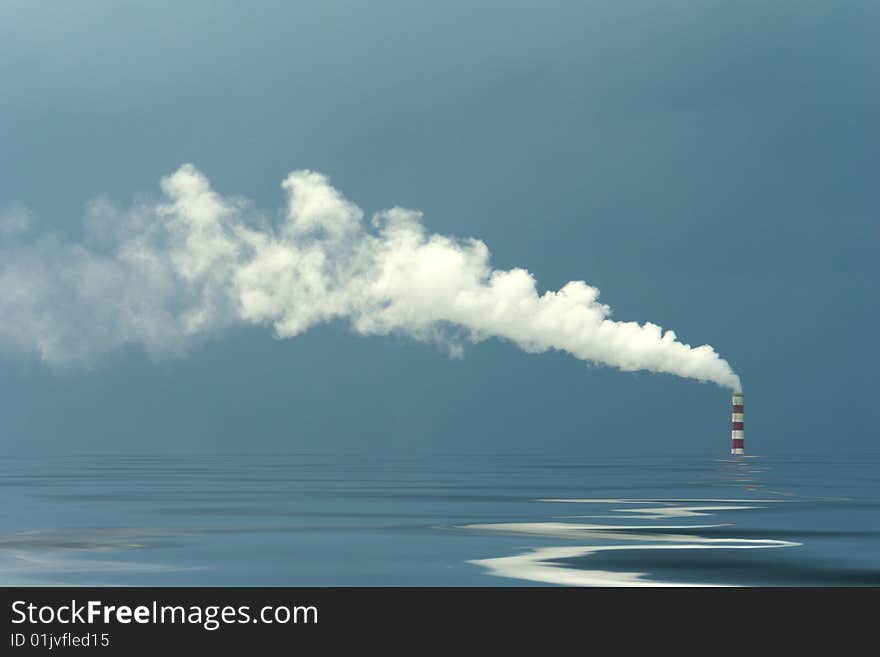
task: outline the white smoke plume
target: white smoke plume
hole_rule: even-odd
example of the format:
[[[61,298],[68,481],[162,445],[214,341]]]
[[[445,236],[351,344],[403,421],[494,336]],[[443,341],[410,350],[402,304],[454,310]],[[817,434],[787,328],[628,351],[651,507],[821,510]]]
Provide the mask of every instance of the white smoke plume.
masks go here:
[[[308,170],[294,171],[282,182],[288,201],[283,221],[272,223],[243,199],[219,195],[201,172],[189,163],[161,181],[163,200],[122,209],[105,200],[92,201],[86,213],[86,237],[83,243],[68,243],[56,235],[28,238],[21,233],[28,227],[20,211],[7,217],[0,255],[0,347],[30,353],[52,365],[88,365],[108,352],[135,345],[158,357],[183,353],[191,343],[238,325],[270,325],[278,338],[291,338],[322,322],[343,319],[362,335],[398,333],[442,344],[457,355],[465,345],[494,337],[512,342],[528,352],[562,350],[580,359],[629,371],[644,370],[674,374],[739,390],[739,378],[710,345],[691,347],[655,324],[612,321],[609,307],[598,301],[599,291],[579,280],[539,295],[533,276],[524,269],[493,270],[487,245],[476,239],[460,240],[426,232],[419,212],[396,207],[375,214],[367,227],[362,211],[333,188],[325,176]]]

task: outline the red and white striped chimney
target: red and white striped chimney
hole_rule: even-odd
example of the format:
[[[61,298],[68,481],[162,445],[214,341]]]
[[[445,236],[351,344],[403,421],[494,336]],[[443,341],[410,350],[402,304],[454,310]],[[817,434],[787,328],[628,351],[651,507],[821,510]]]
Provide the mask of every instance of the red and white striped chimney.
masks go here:
[[[744,454],[744,395],[740,392],[735,392],[732,397],[732,429],[731,436],[732,440],[731,447],[731,454],[738,455]]]

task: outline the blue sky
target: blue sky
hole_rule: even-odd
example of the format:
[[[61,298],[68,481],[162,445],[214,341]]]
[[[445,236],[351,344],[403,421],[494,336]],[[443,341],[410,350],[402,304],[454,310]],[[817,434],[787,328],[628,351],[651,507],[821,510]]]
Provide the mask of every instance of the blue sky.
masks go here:
[[[495,268],[525,267],[544,291],[578,279],[600,288],[616,319],[656,322],[691,344],[711,343],[744,379],[748,450],[756,454],[874,447],[873,399],[877,376],[877,138],[880,85],[874,72],[879,7],[874,2],[418,3],[166,3],[5,3],[0,12],[0,212],[28,207],[40,235],[53,231],[79,241],[87,202],[101,194],[122,206],[158,193],[159,178],[193,162],[223,195],[243,195],[270,212],[285,205],[281,182],[292,169],[316,169],[368,214],[396,205],[419,209],[430,232],[484,240]],[[333,322],[284,341],[259,328],[237,328],[195,347],[184,358],[154,359],[132,347],[85,368],[56,369],[9,348],[0,353],[0,437],[7,452],[126,450],[303,449],[406,451],[567,451],[582,453],[724,452],[728,446],[729,394],[721,388],[676,377],[595,367],[560,353],[530,354],[495,339],[467,348],[460,360],[438,347],[399,337],[354,336],[345,322]]]

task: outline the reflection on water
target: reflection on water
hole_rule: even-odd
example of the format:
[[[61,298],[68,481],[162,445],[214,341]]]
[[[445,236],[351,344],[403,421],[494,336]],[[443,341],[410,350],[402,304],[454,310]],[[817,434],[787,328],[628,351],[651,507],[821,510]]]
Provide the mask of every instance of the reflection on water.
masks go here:
[[[521,585],[627,586],[718,585],[880,585],[880,506],[876,454],[850,458],[570,458],[539,456],[439,456],[390,459],[312,454],[275,455],[109,456],[86,458],[8,459],[0,465],[0,585],[92,584],[175,585]]]
[[[536,548],[518,556],[473,560],[494,575],[530,580],[544,583],[580,586],[644,586],[711,585],[711,582],[681,581],[649,578],[648,572],[628,572],[594,569],[592,563],[582,558],[598,553],[627,550],[650,551],[664,550],[747,549],[793,547],[801,544],[793,541],[757,538],[710,537],[697,533],[681,533],[682,530],[716,529],[725,525],[647,525],[585,524],[566,522],[536,522],[532,523],[502,523],[466,525],[461,529],[516,533],[591,542],[590,545]],[[662,500],[548,500],[546,501],[607,504],[630,503],[636,504],[669,503],[667,508],[644,508],[645,518],[689,517],[695,515],[709,515],[710,511],[757,509],[762,507],[737,505],[689,506],[678,500],[673,503]],[[623,514],[639,510],[619,509]],[[598,517],[615,518],[613,514]],[[611,540],[625,543],[608,544]],[[706,500],[693,500],[698,503]]]

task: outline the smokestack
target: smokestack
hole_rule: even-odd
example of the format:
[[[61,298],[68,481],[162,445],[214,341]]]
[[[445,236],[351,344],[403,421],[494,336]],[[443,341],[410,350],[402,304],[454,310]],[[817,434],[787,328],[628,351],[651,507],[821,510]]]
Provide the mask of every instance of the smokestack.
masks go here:
[[[736,455],[740,455],[744,454],[744,395],[740,392],[735,392],[732,397],[732,429],[731,436],[732,440],[731,447],[731,454]]]

